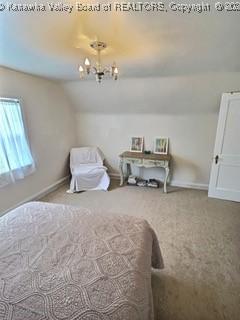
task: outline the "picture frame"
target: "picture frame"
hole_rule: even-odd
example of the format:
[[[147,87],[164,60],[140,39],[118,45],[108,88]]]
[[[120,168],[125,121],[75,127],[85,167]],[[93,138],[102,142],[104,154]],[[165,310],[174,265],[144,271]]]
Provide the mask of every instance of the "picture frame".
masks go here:
[[[153,153],[156,154],[168,154],[168,140],[170,140],[166,137],[155,137],[154,144],[154,149]]]
[[[143,152],[144,138],[144,137],[133,136],[132,138],[131,136],[131,146],[130,151],[133,152],[137,152],[141,153]]]

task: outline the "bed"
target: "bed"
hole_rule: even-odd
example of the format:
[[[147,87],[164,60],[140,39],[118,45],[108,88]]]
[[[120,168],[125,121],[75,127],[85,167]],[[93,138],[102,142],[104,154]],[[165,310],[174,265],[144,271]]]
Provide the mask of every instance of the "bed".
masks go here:
[[[97,213],[83,208],[39,202],[30,202],[8,213],[0,219],[0,319],[15,320],[103,320],[135,320],[139,319],[146,320],[153,319],[153,309],[151,283],[151,267],[162,268],[163,264],[158,242],[154,232],[145,220],[125,215],[117,215]]]

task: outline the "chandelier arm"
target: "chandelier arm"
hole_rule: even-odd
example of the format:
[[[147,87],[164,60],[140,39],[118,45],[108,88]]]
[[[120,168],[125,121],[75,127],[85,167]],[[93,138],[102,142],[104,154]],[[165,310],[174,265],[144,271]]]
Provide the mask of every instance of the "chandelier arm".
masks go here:
[[[103,70],[104,73],[110,73],[111,71],[110,72],[110,67],[105,67]]]
[[[97,74],[97,72],[98,72],[96,67],[92,67],[94,75],[95,74]]]

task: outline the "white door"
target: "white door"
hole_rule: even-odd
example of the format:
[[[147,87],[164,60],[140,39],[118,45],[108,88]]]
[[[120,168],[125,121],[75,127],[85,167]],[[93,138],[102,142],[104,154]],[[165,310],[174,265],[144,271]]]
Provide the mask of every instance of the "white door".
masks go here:
[[[219,198],[228,200],[239,201],[240,203],[240,93],[224,93],[222,96],[215,145],[209,187],[209,191],[208,193],[209,197]]]

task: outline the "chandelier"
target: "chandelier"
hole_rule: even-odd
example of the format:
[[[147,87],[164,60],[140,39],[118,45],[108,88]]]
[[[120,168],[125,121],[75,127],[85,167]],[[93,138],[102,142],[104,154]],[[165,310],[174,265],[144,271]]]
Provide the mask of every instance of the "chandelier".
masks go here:
[[[88,74],[93,73],[96,77],[96,81],[100,84],[103,78],[106,74],[110,75],[113,79],[113,80],[117,80],[118,78],[118,69],[115,62],[113,62],[112,66],[104,67],[101,63],[101,51],[105,49],[107,46],[107,44],[103,42],[99,41],[95,41],[91,43],[90,42],[90,47],[97,51],[97,60],[95,66],[91,66],[90,60],[87,58],[85,59],[84,66],[80,65],[79,68],[80,77],[81,79],[85,77],[85,75],[90,75]]]

